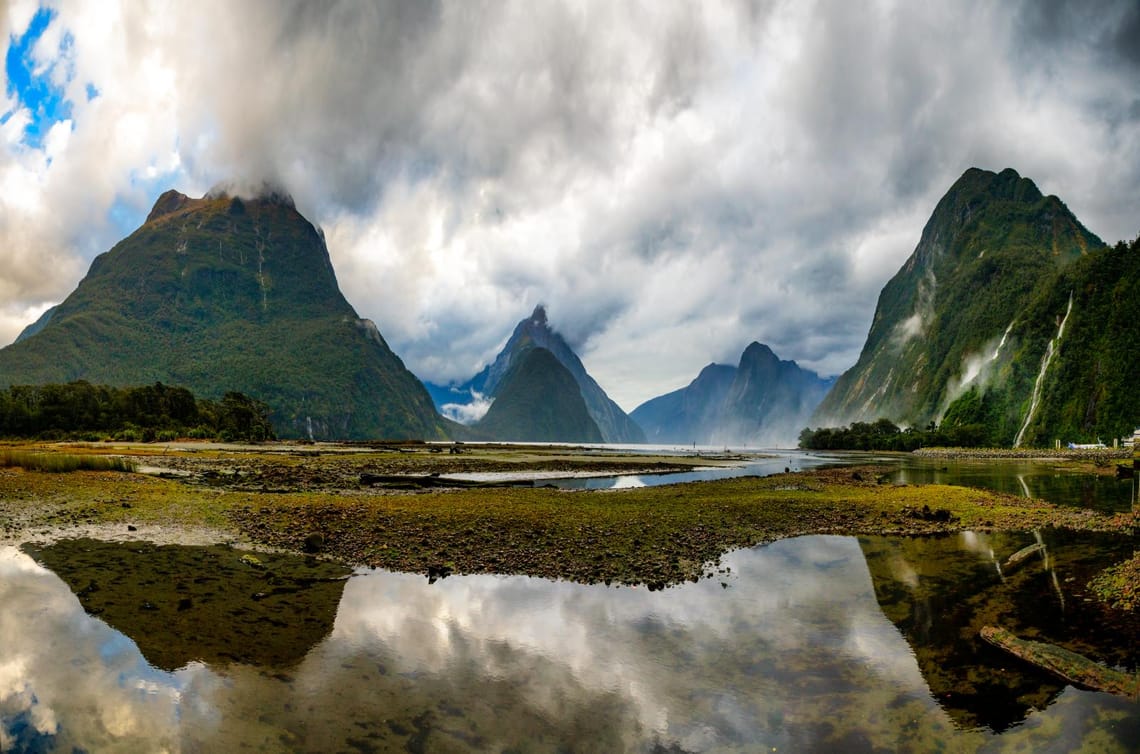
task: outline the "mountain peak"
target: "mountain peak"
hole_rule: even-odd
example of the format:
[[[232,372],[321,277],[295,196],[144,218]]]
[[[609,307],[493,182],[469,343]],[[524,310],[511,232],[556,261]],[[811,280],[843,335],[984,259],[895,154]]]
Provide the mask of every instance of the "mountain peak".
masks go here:
[[[768,345],[762,344],[757,341],[754,341],[747,346],[742,355],[741,362],[752,362],[760,360],[775,361],[780,360]]]
[[[1007,200],[1028,203],[1036,202],[1043,198],[1043,194],[1032,180],[1027,177],[1022,177],[1014,168],[1006,168],[997,173],[972,166],[964,172],[947,193],[947,197],[962,195],[979,198],[983,197],[996,200]]]
[[[645,441],[644,433],[617,404],[613,402],[589,374],[579,358],[558,332],[549,326],[545,306],[539,303],[529,316],[519,321],[506,344],[491,364],[468,382],[461,392],[469,390],[496,401],[508,375],[536,347],[549,351],[576,381],[590,417],[600,431],[605,442],[639,443]]]
[[[485,415],[475,426],[481,431],[499,439],[545,442],[604,442],[605,438],[591,414],[576,378],[555,354],[540,345],[523,348],[500,384],[497,396]]]
[[[548,322],[546,310],[544,305],[540,303],[535,308],[530,318],[531,323],[536,327],[548,327]]]
[[[887,417],[899,423],[922,425],[939,417],[961,387],[977,378],[977,371],[967,363],[992,353],[1032,300],[1035,291],[1045,290],[1062,270],[1103,245],[1055,196],[1045,197],[1032,180],[1009,168],[998,173],[970,167],[937,203],[911,256],[882,289],[868,336],[856,365],[843,375],[820,407],[813,423],[836,425]]]
[[[189,197],[171,188],[160,195],[146,219],[148,223],[157,218],[177,211],[187,206],[192,201]]]
[[[291,208],[295,208],[295,202],[290,193],[281,185],[264,180],[260,182],[224,181],[217,184],[208,191],[203,198],[210,199],[237,198],[250,201],[261,201]]]
[[[724,443],[790,447],[831,384],[813,372],[801,369],[792,361],[783,361],[765,344],[753,341],[741,355],[739,368],[712,363],[703,368],[697,378],[686,387],[648,401],[634,410],[631,417],[641,425],[651,442],[713,444]]]

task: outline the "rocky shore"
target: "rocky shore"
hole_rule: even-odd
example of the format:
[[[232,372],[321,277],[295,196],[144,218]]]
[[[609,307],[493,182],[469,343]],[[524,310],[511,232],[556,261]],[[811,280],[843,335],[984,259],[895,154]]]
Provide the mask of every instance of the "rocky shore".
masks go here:
[[[920,457],[952,460],[963,459],[1004,459],[1090,461],[1096,463],[1105,463],[1133,458],[1133,448],[1074,449],[1064,448],[1057,449],[1027,448],[936,448],[923,448],[913,451],[913,455]]]

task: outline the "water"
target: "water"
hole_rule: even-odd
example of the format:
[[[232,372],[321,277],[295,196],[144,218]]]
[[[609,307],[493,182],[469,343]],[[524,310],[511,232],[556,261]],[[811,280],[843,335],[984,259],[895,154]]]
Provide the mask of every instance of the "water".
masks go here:
[[[670,484],[748,476],[765,476],[782,472],[787,468],[793,471],[832,466],[872,464],[891,466],[893,470],[888,478],[892,483],[957,485],[991,490],[1021,496],[1038,498],[1061,505],[1074,505],[1108,513],[1130,511],[1134,493],[1132,480],[1117,480],[1114,476],[1080,472],[1059,468],[1055,462],[999,459],[951,461],[908,455],[853,452],[828,453],[787,450],[764,451],[764,457],[750,458],[732,467],[706,468],[694,471],[662,474],[618,475],[538,480],[565,489],[610,489]]]
[[[980,625],[995,622],[1023,636],[1057,642],[1134,673],[1140,665],[1137,622],[1115,621],[1082,596],[1089,575],[1134,551],[1132,540],[1042,532],[1047,551],[1015,571],[1000,573],[994,565],[1035,539],[1033,534],[967,534],[921,539],[812,536],[729,553],[718,577],[654,592],[511,576],[448,577],[430,584],[423,576],[363,570],[345,581],[342,570],[278,555],[248,565],[227,549],[74,542],[0,554],[0,751],[552,751],[645,752],[724,751],[1133,751],[1140,738],[1140,707],[1132,701],[1066,686],[978,641]]]
[[[854,456],[831,453],[809,452],[794,450],[765,450],[754,456],[748,456],[731,466],[707,467],[692,471],[657,474],[633,474],[541,480],[545,484],[551,484],[562,489],[610,489],[660,485],[724,479],[745,476],[765,476],[790,470],[797,471],[856,462],[867,463],[867,459],[877,457],[864,454],[858,456],[859,461],[853,461]]]
[[[1112,475],[1073,472],[1046,461],[1002,460],[998,459],[953,461],[909,457],[902,460],[890,479],[897,483],[922,484],[947,484],[987,489],[1025,497],[1042,499],[1061,505],[1073,505],[1110,513],[1130,511],[1134,494],[1133,480],[1118,480]]]

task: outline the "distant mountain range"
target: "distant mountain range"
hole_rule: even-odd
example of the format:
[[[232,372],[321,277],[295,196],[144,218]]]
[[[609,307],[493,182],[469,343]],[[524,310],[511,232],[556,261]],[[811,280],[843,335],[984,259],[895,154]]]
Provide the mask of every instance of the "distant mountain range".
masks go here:
[[[781,361],[768,346],[753,341],[745,350],[737,367],[711,363],[686,387],[643,403],[630,414],[643,427],[649,442],[677,444],[722,444],[761,447],[794,447],[799,433],[833,382],[799,366],[793,361]]]
[[[972,168],[963,174],[936,206],[911,256],[883,289],[858,363],[832,383],[753,342],[735,366],[710,364],[686,387],[642,404],[629,416],[610,399],[539,307],[519,323],[495,360],[467,382],[445,386],[420,383],[389,348],[374,323],[359,317],[340,292],[322,234],[297,212],[288,195],[269,188],[246,200],[217,189],[196,200],[172,190],[161,195],[141,228],[93,261],[87,275],[62,303],[50,309],[0,353],[0,382],[11,385],[81,380],[119,386],[163,383],[186,387],[201,397],[216,398],[233,389],[266,402],[279,436],[323,439],[444,438],[629,443],[792,445],[801,429],[888,418],[901,425],[966,427],[993,445],[1051,445],[1055,440],[1112,441],[1140,424],[1140,241],[1108,247],[1081,224],[1058,197],[1042,195],[1033,182],[1008,169],[998,173]]]
[[[644,443],[646,438],[640,427],[614,402],[588,373],[579,358],[558,332],[551,328],[544,306],[538,305],[531,315],[518,323],[508,341],[492,363],[464,383],[448,386],[426,383],[438,409],[456,420],[465,420],[482,433],[489,431],[486,425],[471,420],[479,418],[481,409],[502,397],[507,376],[525,354],[536,347],[548,351],[574,378],[589,415],[606,443]],[[509,425],[496,416],[494,438],[505,440],[529,440],[522,425]],[[578,434],[576,429],[568,434]]]
[[[1134,399],[1140,380],[1140,261],[1136,243],[1109,248],[1082,225],[1057,196],[1043,196],[1033,182],[1008,169],[998,173],[970,168],[938,203],[913,254],[882,290],[868,337],[857,363],[840,377],[812,418],[812,426],[833,426],[885,417],[903,425],[924,426],[931,421],[976,428],[993,445],[1050,445],[1056,440],[1109,440],[1129,433],[1140,420],[1140,404]]]
[[[373,322],[361,318],[341,295],[322,235],[295,208],[288,195],[270,189],[247,201],[218,189],[197,200],[172,190],[161,195],[141,228],[94,260],[87,275],[64,301],[23,332],[16,342],[0,351],[0,377],[7,384],[37,384],[78,380],[117,385],[164,383],[183,386],[204,397],[218,397],[231,389],[262,399],[270,406],[276,431],[282,437],[347,438],[445,438],[451,424],[437,415],[423,386],[388,347]]]

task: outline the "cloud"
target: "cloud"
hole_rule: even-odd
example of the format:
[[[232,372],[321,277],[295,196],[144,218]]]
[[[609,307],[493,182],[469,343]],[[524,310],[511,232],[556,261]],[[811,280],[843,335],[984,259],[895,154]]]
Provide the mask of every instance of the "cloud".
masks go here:
[[[198,194],[222,179],[285,185],[309,218],[322,226],[345,294],[419,376],[437,381],[466,378],[492,358],[516,321],[545,300],[554,324],[578,347],[589,370],[624,408],[685,384],[710,360],[733,363],[752,339],[827,375],[853,364],[865,337],[879,289],[911,252],[937,199],[967,167],[1014,168],[1066,202],[1090,228],[1110,241],[1135,235],[1140,187],[1140,95],[1136,94],[1138,12],[1129,2],[948,5],[712,2],[707,3],[335,2],[87,3],[57,0],[51,23],[34,49],[37,69],[65,93],[71,115],[36,148],[21,137],[34,115],[8,90],[0,147],[1,340],[16,336],[16,317],[66,296],[92,257],[129,231],[165,187]],[[20,37],[36,9],[24,1],[0,10],[0,24]]]
[[[439,408],[444,416],[457,422],[468,425],[472,424],[482,419],[486,414],[494,400],[485,396],[477,391],[472,390],[470,394],[471,401],[461,403],[445,403]]]

